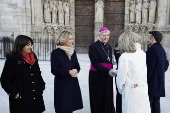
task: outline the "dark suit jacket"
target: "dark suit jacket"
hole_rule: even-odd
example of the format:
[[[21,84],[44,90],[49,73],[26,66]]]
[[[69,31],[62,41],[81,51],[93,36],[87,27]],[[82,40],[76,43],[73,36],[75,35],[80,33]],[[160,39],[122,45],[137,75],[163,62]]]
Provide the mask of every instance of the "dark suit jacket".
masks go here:
[[[149,96],[154,97],[165,97],[165,69],[166,59],[166,55],[165,51],[160,43],[156,43],[154,44],[149,48],[148,49],[146,53],[147,59],[146,58],[147,62],[147,70],[148,86],[148,90]]]

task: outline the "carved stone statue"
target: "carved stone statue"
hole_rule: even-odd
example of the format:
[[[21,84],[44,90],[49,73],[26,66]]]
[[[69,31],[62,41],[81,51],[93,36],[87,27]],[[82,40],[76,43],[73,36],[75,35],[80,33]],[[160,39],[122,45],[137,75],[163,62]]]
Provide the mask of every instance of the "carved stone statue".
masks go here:
[[[136,8],[135,12],[136,10],[136,24],[141,24],[141,20],[142,12],[141,14],[142,10],[142,1],[141,0],[137,0]]]
[[[130,7],[130,1],[132,0],[125,0],[125,7]]]
[[[65,25],[69,25],[69,5],[68,1],[64,3],[64,8],[65,20]]]
[[[130,23],[135,23],[136,19],[135,18],[135,1],[133,0],[131,0],[130,13]]]
[[[48,0],[46,0],[44,4],[44,21],[47,23],[51,23],[51,17],[49,4]]]
[[[102,1],[103,0],[99,0],[96,2],[95,9],[95,22],[103,22],[103,15],[104,17],[103,13],[104,15],[103,11],[104,5]]]
[[[54,3],[52,9],[52,23],[57,23],[57,17],[58,5],[57,1],[52,2]]]
[[[125,3],[125,24],[129,24],[129,16],[130,10],[129,12],[130,4],[130,0],[126,0]]]
[[[53,9],[53,3],[54,5],[53,1],[54,2],[53,0],[49,0],[49,5],[51,13]]]
[[[155,21],[156,7],[157,5],[155,0],[151,0],[150,2],[149,15],[149,23],[154,23]]]
[[[58,14],[59,24],[64,24],[64,12],[63,5],[61,1],[59,1],[58,4]]]
[[[147,24],[148,22],[148,14],[149,4],[148,0],[144,0],[142,8],[142,24]]]

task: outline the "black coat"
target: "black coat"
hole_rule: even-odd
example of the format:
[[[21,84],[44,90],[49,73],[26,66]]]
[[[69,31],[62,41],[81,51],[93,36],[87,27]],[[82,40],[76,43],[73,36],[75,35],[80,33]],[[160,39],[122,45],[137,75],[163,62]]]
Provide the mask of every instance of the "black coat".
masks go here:
[[[103,48],[102,49],[102,45],[99,41],[99,40],[89,46],[89,56],[91,63],[97,71],[90,70],[89,73],[89,85],[90,101],[91,113],[115,113],[113,102],[113,77],[112,77],[108,74],[110,70],[111,69],[106,68],[102,65],[99,63],[103,63],[112,64],[112,49],[110,45],[108,43],[106,46],[108,45],[109,55],[109,56],[111,59],[110,61],[106,59],[108,58],[108,57],[105,52]]]
[[[119,58],[121,55],[122,54],[118,53],[118,50],[114,49],[115,61],[116,59],[117,68],[115,69],[118,69],[118,62]],[[116,43],[115,48],[118,47],[118,43],[117,45]]]
[[[69,70],[76,69],[77,69],[79,73],[80,70],[80,67],[77,58],[76,53],[75,51],[71,57],[71,60],[70,60],[65,52],[65,51],[62,50],[58,48],[58,49],[53,50],[51,54],[51,72],[54,76],[55,74],[54,87],[54,101],[55,109],[56,113],[70,113],[73,111],[83,108],[81,92],[80,89],[78,79],[73,77],[69,74]]]
[[[149,48],[148,49],[146,53],[147,66],[147,70],[148,86],[148,92],[150,97],[164,97],[165,95],[165,72],[166,58],[166,54],[161,44],[160,43],[156,43],[154,44]]]
[[[32,66],[24,61],[24,60],[17,55],[9,55],[11,56],[7,56],[7,59],[4,66],[1,76],[1,82],[2,88],[6,91],[9,96],[10,109],[10,113],[41,113],[46,110],[45,109],[44,103],[42,95],[43,94],[43,90],[45,87],[45,83],[43,80],[37,59],[36,60],[34,64]],[[14,99],[14,98],[19,92],[20,97],[18,99]]]

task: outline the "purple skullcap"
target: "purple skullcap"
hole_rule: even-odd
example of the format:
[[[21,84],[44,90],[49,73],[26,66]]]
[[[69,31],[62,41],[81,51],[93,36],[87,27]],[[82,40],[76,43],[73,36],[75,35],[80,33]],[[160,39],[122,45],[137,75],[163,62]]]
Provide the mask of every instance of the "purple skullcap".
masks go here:
[[[110,29],[106,28],[108,27],[103,27],[101,28],[100,28],[99,32],[105,31]]]

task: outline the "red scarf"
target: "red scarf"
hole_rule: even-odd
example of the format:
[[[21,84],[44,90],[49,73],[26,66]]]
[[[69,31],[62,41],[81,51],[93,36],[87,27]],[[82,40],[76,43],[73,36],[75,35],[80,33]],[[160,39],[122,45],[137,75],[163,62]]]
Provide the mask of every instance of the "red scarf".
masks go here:
[[[26,56],[23,52],[22,55],[22,59],[24,59],[28,64],[33,65],[35,62],[34,53],[32,52],[30,53],[27,55]]]

